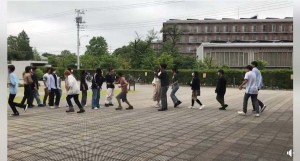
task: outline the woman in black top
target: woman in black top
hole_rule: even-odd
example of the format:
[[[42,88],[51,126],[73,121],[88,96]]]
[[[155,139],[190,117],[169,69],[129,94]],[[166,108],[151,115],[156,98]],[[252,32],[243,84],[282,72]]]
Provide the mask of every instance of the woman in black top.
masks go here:
[[[86,106],[87,96],[88,86],[86,80],[87,73],[84,69],[81,73],[80,82],[80,91],[82,91],[82,95],[81,104],[82,106]]]
[[[191,82],[188,84],[191,86],[192,92],[192,103],[190,107],[189,107],[190,109],[194,108],[194,102],[196,101],[200,106],[199,110],[200,109],[203,109],[204,105],[201,103],[199,99],[197,99],[197,96],[200,96],[200,82],[199,75],[197,71],[194,71],[192,74],[193,78]]]
[[[100,93],[102,86],[102,85],[105,80],[105,79],[102,74],[102,70],[99,68],[97,68],[92,80],[92,109],[95,109],[96,110],[100,108],[100,103],[99,105],[100,97]]]

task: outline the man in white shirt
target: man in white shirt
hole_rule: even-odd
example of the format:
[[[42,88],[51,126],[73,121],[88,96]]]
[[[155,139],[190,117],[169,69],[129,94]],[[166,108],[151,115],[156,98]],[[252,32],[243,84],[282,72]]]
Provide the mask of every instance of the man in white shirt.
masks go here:
[[[47,68],[46,71],[46,72],[43,76],[44,89],[44,93],[43,104],[46,105],[48,105],[46,103],[49,95],[48,84],[47,82],[48,80],[50,69],[51,68]]]
[[[50,70],[47,82],[48,86],[49,94],[49,107],[52,108],[59,108],[60,98],[61,97],[58,86],[58,82],[57,75],[54,73],[56,73],[54,68],[50,68]],[[55,101],[54,103],[54,99],[55,97]]]
[[[254,105],[256,113],[255,116],[257,117],[261,116],[259,114],[259,108],[257,98],[258,93],[258,89],[256,80],[256,76],[254,72],[252,72],[253,67],[250,65],[249,65],[245,67],[246,74],[245,75],[243,83],[239,86],[239,89],[242,90],[244,85],[246,85],[246,89],[244,97],[243,106],[243,111],[241,111],[237,112],[241,115],[246,115],[247,111],[248,99],[251,97],[252,104]]]
[[[252,68],[253,66],[252,72],[254,72],[256,76],[256,80],[258,88],[258,92],[262,87],[263,85],[262,81],[262,77],[261,73],[258,69],[258,67],[257,69],[258,63],[256,61],[252,61],[254,62],[251,62]],[[263,112],[265,110],[266,106],[265,104],[258,99],[257,98],[258,102],[258,103],[261,108],[261,112]],[[253,111],[255,111],[254,106],[253,107]]]

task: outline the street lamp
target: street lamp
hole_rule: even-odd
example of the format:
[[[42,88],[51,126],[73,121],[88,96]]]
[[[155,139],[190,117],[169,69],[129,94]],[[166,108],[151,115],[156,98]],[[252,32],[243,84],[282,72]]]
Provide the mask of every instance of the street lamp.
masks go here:
[[[79,55],[80,41],[80,39],[83,37],[89,37],[89,35],[84,35],[80,36],[78,40],[77,51],[77,68],[79,71],[80,67],[80,55],[79,57],[80,53]]]

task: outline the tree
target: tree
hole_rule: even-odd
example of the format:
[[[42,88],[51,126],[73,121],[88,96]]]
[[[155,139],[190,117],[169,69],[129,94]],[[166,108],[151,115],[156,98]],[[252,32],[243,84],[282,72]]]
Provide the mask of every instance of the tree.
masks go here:
[[[164,41],[162,45],[163,45],[163,52],[169,52],[173,55],[176,55],[178,53],[178,49],[176,45],[180,42],[181,35],[186,31],[181,29],[175,24],[173,25],[167,25],[162,27],[161,33],[164,33],[163,41]]]
[[[25,54],[25,60],[33,60],[34,56],[33,55],[32,47],[30,45],[30,40],[28,36],[24,30],[20,33],[19,34],[17,39],[18,49],[18,50]]]
[[[77,62],[77,57],[75,53],[72,53],[68,50],[63,50],[59,56],[58,57],[57,55],[58,59],[57,65],[60,67],[67,68],[71,67],[75,67],[75,65]]]
[[[174,64],[173,65],[174,61],[173,56],[169,53],[165,52],[163,53],[159,56],[157,60],[157,64],[165,63],[169,69],[173,68]]]
[[[41,58],[39,53],[35,47],[33,50],[33,56],[34,56],[33,60],[37,61],[41,61]]]
[[[107,55],[109,54],[108,50],[108,46],[106,40],[101,36],[97,37],[93,37],[89,42],[89,45],[86,46],[87,50],[86,50],[85,54],[98,55],[96,56]]]

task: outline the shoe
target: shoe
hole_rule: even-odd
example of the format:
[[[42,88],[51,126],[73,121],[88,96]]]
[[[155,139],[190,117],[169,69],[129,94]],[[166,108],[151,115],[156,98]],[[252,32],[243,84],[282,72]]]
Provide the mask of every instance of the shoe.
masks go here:
[[[260,114],[255,114],[255,117],[260,117]]]
[[[111,103],[107,104],[110,106],[114,106],[115,105]]]
[[[42,104],[39,104],[38,107],[44,107],[46,105]]]
[[[158,103],[154,105],[154,107],[159,108],[160,106],[160,104]]]
[[[158,111],[165,111],[169,109],[167,109],[158,109]]]
[[[125,109],[127,110],[132,110],[133,108],[133,106],[129,106],[129,107]]]
[[[26,112],[28,108],[28,104],[26,104],[24,108],[24,112]]]
[[[92,109],[97,110],[100,108],[96,107]]]
[[[55,105],[55,108],[60,108],[60,106],[59,105]]]
[[[187,108],[192,109],[194,108],[194,106],[190,106]]]
[[[262,113],[266,108],[268,106],[264,105],[261,110]]]
[[[224,107],[220,107],[219,110],[226,110],[225,105]]]
[[[19,114],[17,112],[16,114],[14,113],[15,114],[10,114],[11,117],[15,116],[19,116]]]
[[[72,112],[74,112],[74,109],[70,109],[66,111],[67,113]]]
[[[49,106],[50,109],[54,109],[56,107],[52,106]]]
[[[105,104],[105,107],[109,107],[109,104]]]
[[[224,108],[227,108],[229,106],[226,104],[225,103]]]
[[[120,105],[119,107],[114,110],[122,110],[122,107]]]
[[[241,115],[245,116],[247,114],[242,111],[238,111],[238,114]]]
[[[178,107],[178,105],[179,105],[183,102],[179,101],[177,101],[174,106],[174,108]]]
[[[84,113],[86,111],[83,109],[79,111],[76,112],[79,113]]]
[[[202,105],[198,108],[201,110],[206,106],[204,105]]]
[[[84,105],[84,107],[87,107],[87,105]]]

